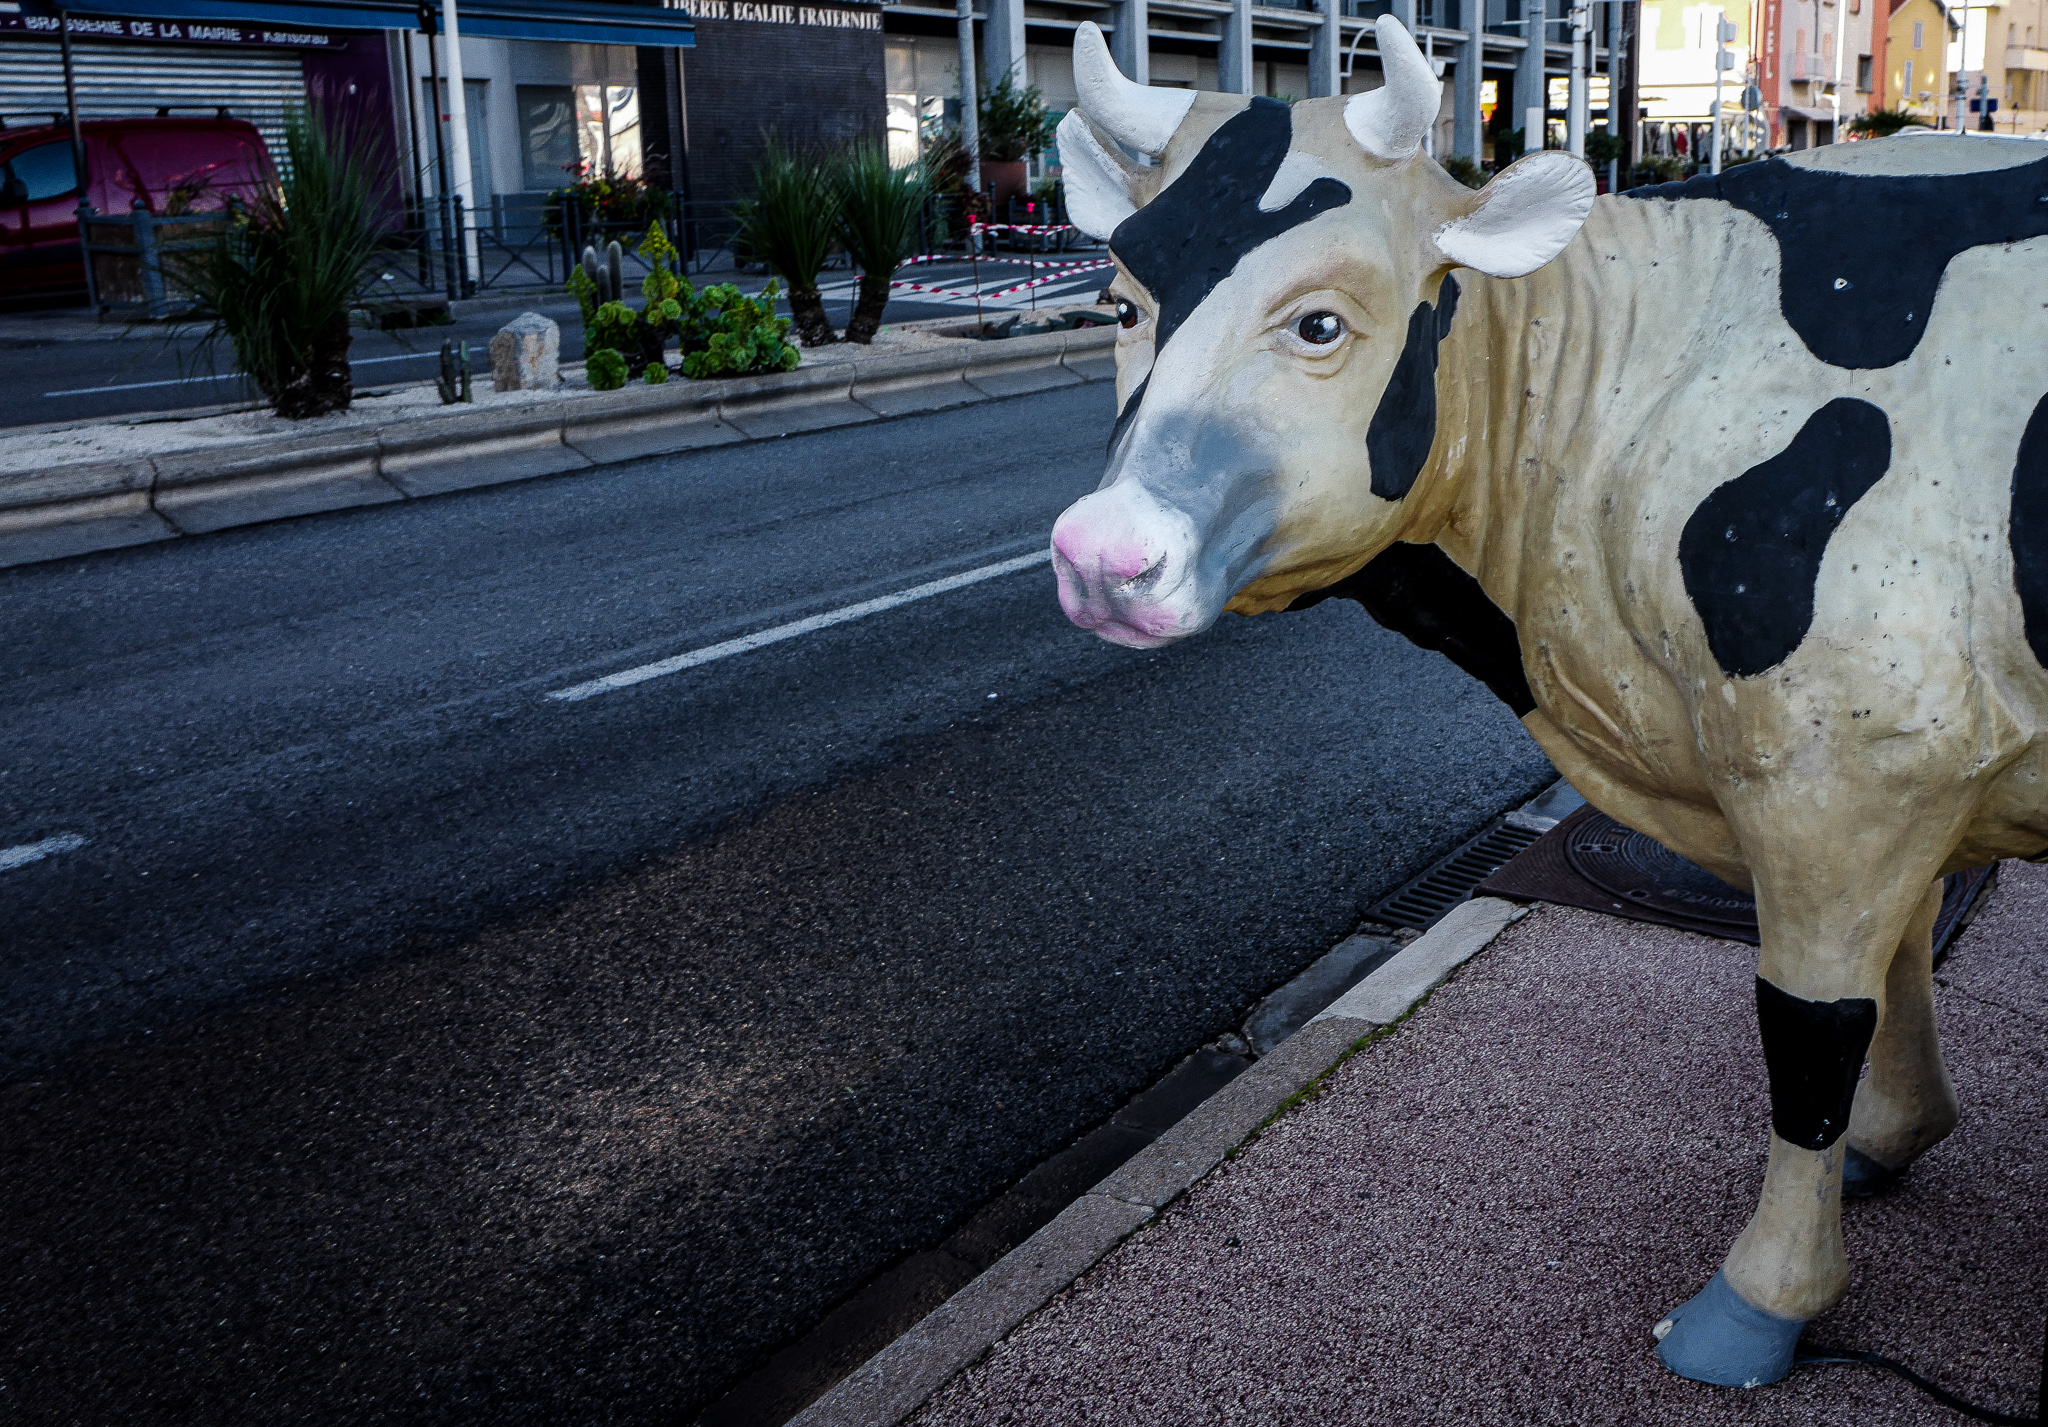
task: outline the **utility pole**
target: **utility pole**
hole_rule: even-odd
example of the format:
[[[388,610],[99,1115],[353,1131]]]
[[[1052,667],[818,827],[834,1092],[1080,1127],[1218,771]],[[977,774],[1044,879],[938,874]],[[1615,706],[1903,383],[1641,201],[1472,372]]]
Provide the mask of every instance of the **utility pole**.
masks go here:
[[[1734,56],[1726,49],[1727,44],[1736,37],[1736,26],[1725,18],[1725,12],[1716,10],[1715,15],[1716,34],[1715,81],[1712,121],[1710,173],[1718,176],[1722,170],[1723,126],[1722,104],[1723,75],[1733,67]]]
[[[1606,68],[1607,86],[1606,133],[1610,139],[1619,135],[1620,92],[1618,63],[1620,56],[1621,25],[1619,0],[1607,0],[1605,11],[1608,58]],[[1611,157],[1608,164],[1608,192],[1619,193],[1619,161]]]
[[[1632,184],[1636,165],[1640,159],[1640,129],[1638,118],[1640,98],[1640,15],[1639,0],[1616,0],[1621,10],[1621,37],[1619,57],[1615,66],[1617,77],[1612,83],[1620,101],[1619,134],[1625,145],[1620,159],[1621,177]]]
[[[454,167],[453,182],[459,205],[457,220],[467,267],[462,285],[467,296],[479,264],[472,218],[475,208],[475,194],[466,116],[466,97],[456,0],[443,0],[442,30],[446,57],[448,114]]]
[[[1836,17],[1833,85],[1830,96],[1833,113],[1830,138],[1832,143],[1843,142],[1841,123],[1841,89],[1843,78],[1843,60],[1845,48],[1846,14],[1839,9]]]
[[[978,109],[975,62],[973,0],[958,0],[956,15],[959,52],[962,140],[968,159],[967,187],[971,194],[979,194],[982,186],[979,154]]]
[[[1577,0],[1569,14],[1571,42],[1571,54],[1567,101],[1567,149],[1576,156],[1584,158],[1588,107],[1587,45],[1589,37],[1589,6],[1586,0]]]

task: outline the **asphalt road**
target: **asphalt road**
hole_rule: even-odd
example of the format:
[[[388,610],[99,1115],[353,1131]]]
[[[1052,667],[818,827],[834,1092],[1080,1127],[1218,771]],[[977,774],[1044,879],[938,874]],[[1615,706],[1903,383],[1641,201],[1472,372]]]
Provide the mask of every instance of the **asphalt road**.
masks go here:
[[[191,331],[89,322],[82,308],[55,307],[0,313],[0,382],[17,397],[0,407],[0,427],[260,401],[260,393],[234,373],[228,348],[207,353]],[[582,360],[581,324],[575,303],[559,293],[536,293],[524,302],[496,303],[443,326],[388,332],[356,329],[350,357],[359,391],[434,377],[443,341],[468,341],[474,370],[488,380],[490,337],[525,309],[538,311],[562,325],[562,361]],[[1027,280],[1036,270],[993,261],[971,269],[965,262],[904,269],[904,279],[972,291],[977,280],[990,292]],[[972,320],[975,308],[907,290],[892,301],[884,315],[890,324],[953,316]],[[1091,300],[1106,278],[1092,271],[1043,288],[1044,300],[1055,303]],[[842,272],[827,272],[824,285],[828,315],[842,328],[851,314],[851,280]],[[695,277],[699,285],[736,279],[749,292],[761,286],[760,274],[709,273]],[[998,318],[1009,314],[1007,300],[991,300],[983,315]],[[1087,261],[1085,254],[1059,261]]]
[[[1302,614],[1239,621],[1153,655],[1111,648],[1065,624],[1043,565],[577,703],[546,697],[578,682],[1040,549],[1058,509],[1095,483],[1112,398],[1095,387],[0,572],[0,850],[71,834],[85,843],[0,872],[0,1264],[0,1415],[23,1422],[681,1423],[884,1266],[936,1242],[978,1205],[1104,1116],[1350,930],[1364,905],[1551,776],[1541,753],[1481,687],[1336,601]]]

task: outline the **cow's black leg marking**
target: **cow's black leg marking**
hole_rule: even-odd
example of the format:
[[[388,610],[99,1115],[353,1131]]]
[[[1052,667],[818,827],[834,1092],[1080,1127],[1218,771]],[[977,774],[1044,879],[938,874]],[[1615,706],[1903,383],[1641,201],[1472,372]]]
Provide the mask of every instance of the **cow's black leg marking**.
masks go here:
[[[1833,1145],[1847,1129],[1860,1070],[1877,1026],[1877,1004],[1873,998],[1855,997],[1826,1002],[1811,1001],[1785,992],[1760,976],[1756,980],[1758,1021],[1770,1085],[1773,1127],[1780,1138],[1800,1148],[1817,1151]]]
[[[1910,357],[1925,329],[1943,273],[1955,256],[1972,247],[2048,235],[2048,159],[2001,169],[1953,175],[1859,176],[1811,169],[1774,159],[1679,183],[1633,189],[1626,196],[1638,199],[1719,199],[1750,213],[1768,227],[1779,243],[1782,311],[1813,355],[1838,368],[1883,368]]]
[[[2048,395],[2038,403],[2022,435],[2012,480],[2009,536],[2013,558],[2015,585],[2021,602],[2026,637],[2038,663],[2048,668]]]
[[[1271,98],[1255,97],[1246,108],[1219,127],[1185,170],[1146,205],[1117,226],[1108,243],[1112,252],[1155,299],[1155,352],[1162,351],[1179,326],[1245,256],[1274,237],[1352,200],[1349,186],[1331,177],[1317,178],[1284,207],[1268,213],[1257,207],[1288,151],[1292,133],[1291,107]]]
[[[1423,648],[1443,653],[1462,669],[1483,682],[1520,718],[1537,707],[1524,673],[1517,630],[1511,619],[1488,597],[1478,581],[1435,545],[1396,543],[1342,582],[1297,598],[1288,608],[1300,610],[1332,597],[1353,599],[1377,622]]]
[[[1816,578],[1829,537],[1849,509],[1884,475],[1892,455],[1889,421],[1883,410],[1855,398],[1838,398],[1813,414],[1785,450],[1714,490],[1687,520],[1678,549],[1682,576],[1718,664],[1731,678],[1761,674],[1789,657],[1805,637],[1813,619]]]
[[[1440,288],[1437,304],[1420,303],[1411,315],[1404,346],[1368,429],[1367,442],[1372,493],[1385,499],[1401,499],[1411,490],[1427,459],[1437,430],[1436,376],[1439,344],[1450,330],[1459,295],[1459,285],[1447,275]]]

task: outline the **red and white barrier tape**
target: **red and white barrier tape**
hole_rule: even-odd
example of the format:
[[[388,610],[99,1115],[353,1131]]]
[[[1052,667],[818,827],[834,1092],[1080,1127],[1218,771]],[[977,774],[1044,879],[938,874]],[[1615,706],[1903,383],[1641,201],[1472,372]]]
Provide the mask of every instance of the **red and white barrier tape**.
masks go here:
[[[1104,269],[1114,266],[1110,260],[1098,260],[1068,267],[1062,271],[1035,278],[1006,288],[980,293],[981,300],[985,300],[1008,295],[1077,276],[1084,272]],[[905,280],[894,280],[890,287],[973,300],[977,296],[974,292],[917,283]]]

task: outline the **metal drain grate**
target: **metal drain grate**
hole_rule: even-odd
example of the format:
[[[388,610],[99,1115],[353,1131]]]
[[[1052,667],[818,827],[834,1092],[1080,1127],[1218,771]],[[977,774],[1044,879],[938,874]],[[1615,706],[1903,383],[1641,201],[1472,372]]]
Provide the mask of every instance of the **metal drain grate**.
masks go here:
[[[1391,926],[1426,930],[1471,896],[1476,887],[1540,837],[1542,831],[1511,825],[1506,819],[1500,819],[1367,911],[1366,918]]]

